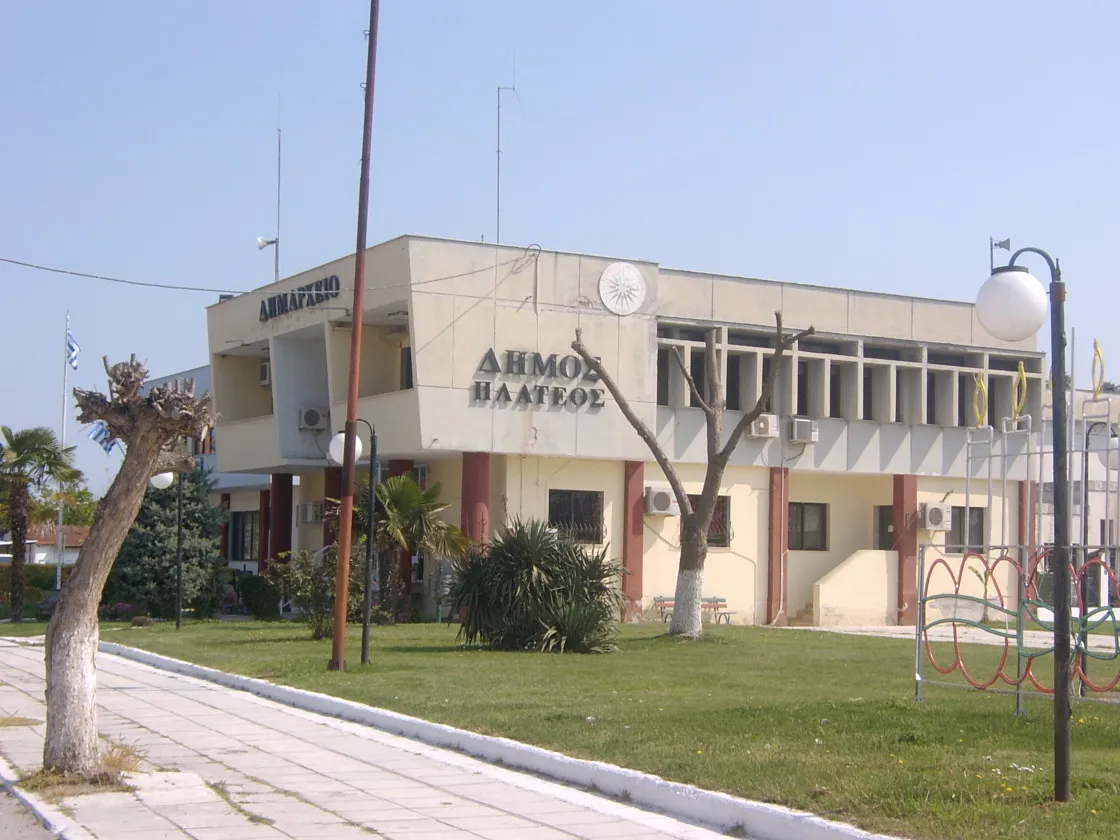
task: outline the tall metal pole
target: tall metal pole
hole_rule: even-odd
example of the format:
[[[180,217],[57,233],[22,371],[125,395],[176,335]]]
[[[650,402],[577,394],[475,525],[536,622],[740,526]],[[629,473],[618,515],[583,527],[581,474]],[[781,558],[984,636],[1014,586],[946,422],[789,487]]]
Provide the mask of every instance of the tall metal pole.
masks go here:
[[[67,386],[69,362],[69,326],[70,322],[68,309],[65,322],[64,338],[62,400],[62,407],[60,427],[60,448],[65,450],[66,446],[67,416]],[[64,547],[64,511],[63,484],[60,478],[58,485],[59,496],[58,501],[56,537],[56,572],[55,587],[56,591],[61,591],[61,574],[63,565]]]
[[[177,630],[181,629],[183,590],[183,522],[182,518],[183,510],[183,474],[179,473],[176,477],[177,487],[177,517],[176,568],[176,618],[175,625]]]
[[[353,489],[355,469],[355,440],[359,383],[363,316],[366,236],[368,209],[370,154],[373,112],[379,0],[371,0],[370,9],[360,183],[359,189],[350,350],[341,499],[340,508],[332,657],[328,665],[329,670],[343,670],[345,666],[345,639],[347,620],[349,564],[352,539]]]
[[[274,282],[278,283],[280,279],[279,257],[280,243],[281,199],[281,129],[278,125],[277,134],[277,195],[276,218],[276,230],[274,248]]]
[[[363,420],[370,429],[369,481],[369,492],[367,500],[367,525],[362,617],[361,664],[369,664],[370,622],[371,618],[373,574],[375,553],[376,527],[377,445],[376,432],[372,425]]]

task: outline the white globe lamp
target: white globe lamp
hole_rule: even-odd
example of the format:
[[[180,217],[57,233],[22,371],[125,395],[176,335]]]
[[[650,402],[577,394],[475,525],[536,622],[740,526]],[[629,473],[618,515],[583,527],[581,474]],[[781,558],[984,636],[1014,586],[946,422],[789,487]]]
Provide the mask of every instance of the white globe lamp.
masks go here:
[[[150,479],[151,486],[157,489],[162,490],[169,488],[173,484],[175,476],[173,472],[166,472],[153,475]]]
[[[1115,434],[1109,436],[1099,435],[1093,435],[1090,439],[1090,449],[1096,452],[1097,457],[1101,464],[1111,471],[1120,471],[1120,442]]]
[[[1026,269],[1016,266],[997,267],[980,289],[976,302],[977,317],[986,331],[996,338],[1005,341],[1022,341],[1036,334],[1045,323],[1048,310],[1048,300],[1046,292],[1041,283]]]
[[[330,460],[338,465],[342,465],[344,461],[345,437],[345,432],[339,432],[331,439],[328,452]],[[361,458],[363,451],[362,440],[355,434],[354,443],[354,457],[356,462]]]

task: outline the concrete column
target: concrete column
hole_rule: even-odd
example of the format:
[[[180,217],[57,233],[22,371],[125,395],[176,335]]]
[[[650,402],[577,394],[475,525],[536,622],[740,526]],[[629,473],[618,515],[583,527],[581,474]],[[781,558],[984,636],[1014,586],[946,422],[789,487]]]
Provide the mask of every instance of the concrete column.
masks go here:
[[[291,551],[293,486],[293,476],[289,474],[272,474],[271,479],[269,529],[269,560],[274,561]]]
[[[269,490],[259,490],[257,550],[258,558],[258,573],[263,573],[267,570],[269,555],[270,506],[270,498],[271,494]]]
[[[919,517],[917,495],[917,475],[894,475],[893,480],[893,532],[898,558],[897,625],[914,625],[917,614],[917,552]]]
[[[327,504],[338,504],[342,494],[342,467],[329,466],[325,469],[324,480],[324,500],[336,500],[332,503],[327,502]],[[323,526],[323,546],[329,546],[335,544],[338,539],[338,516],[324,517]]]
[[[623,504],[624,522],[622,546],[623,567],[627,573],[622,576],[622,589],[627,602],[624,608],[624,620],[635,621],[640,619],[643,593],[644,525],[644,463],[627,461],[624,465],[624,497]]]
[[[489,534],[490,461],[490,453],[462,453],[461,531],[470,542],[480,544],[487,542]]]
[[[781,467],[770,467],[769,483],[768,546],[767,569],[767,596],[766,623],[781,626],[789,625],[787,605],[788,595],[786,587],[786,578],[788,555],[788,541],[789,469]]]
[[[230,521],[229,523],[231,500],[231,494],[223,492],[220,496],[220,506],[223,516],[219,540],[219,552],[224,562],[228,564],[230,556],[229,546],[230,528]]]

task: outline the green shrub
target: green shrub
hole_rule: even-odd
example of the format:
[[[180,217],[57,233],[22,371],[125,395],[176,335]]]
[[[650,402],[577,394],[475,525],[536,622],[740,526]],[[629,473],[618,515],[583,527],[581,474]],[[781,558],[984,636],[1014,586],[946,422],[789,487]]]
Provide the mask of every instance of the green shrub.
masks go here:
[[[131,619],[131,627],[148,627],[152,626],[157,622],[153,618],[146,616],[137,616]]]
[[[333,637],[333,619],[337,562],[337,544],[318,551],[305,550],[294,552],[286,559],[270,564],[266,574],[268,579],[278,593],[300,610],[301,617],[310,627],[314,641]],[[360,621],[363,586],[364,543],[355,544],[351,553],[347,619],[351,622]]]
[[[238,575],[235,581],[235,588],[242,602],[252,617],[261,620],[279,620],[280,592],[275,585],[267,576],[248,574]]]
[[[622,571],[619,563],[607,559],[607,549],[594,549],[574,542],[570,535],[555,532],[542,522],[517,520],[495,538],[488,547],[476,547],[452,564],[454,578],[450,595],[453,611],[463,615],[459,636],[468,644],[479,642],[495,649],[588,652],[605,652],[615,649],[615,637],[623,603],[619,582]]]
[[[35,587],[41,590],[55,590],[56,567],[52,565],[35,565],[25,564],[25,585]],[[6,595],[10,592],[11,580],[11,566],[6,564],[0,567],[0,592]],[[64,583],[69,577],[72,570],[71,566],[64,566],[62,570],[62,579]],[[28,605],[32,603],[25,600]]]

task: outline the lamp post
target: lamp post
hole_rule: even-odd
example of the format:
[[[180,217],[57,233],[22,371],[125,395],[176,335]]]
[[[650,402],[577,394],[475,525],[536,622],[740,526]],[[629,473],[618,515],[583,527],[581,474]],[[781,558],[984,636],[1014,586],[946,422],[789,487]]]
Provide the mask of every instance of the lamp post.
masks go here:
[[[149,483],[157,489],[166,489],[175,481],[177,485],[177,502],[176,525],[177,529],[176,546],[176,591],[175,624],[177,631],[181,629],[183,584],[183,535],[182,518],[183,488],[182,477],[170,472],[166,472],[152,476]]]
[[[1041,249],[1030,247],[1014,251],[1007,266],[996,267],[977,295],[976,311],[980,324],[994,337],[1007,341],[1022,341],[1037,333],[1046,321],[1047,298],[1039,281],[1015,262],[1022,254],[1031,253],[1040,256],[1046,263],[1051,275],[1049,294],[1052,363],[1054,527],[1053,561],[1054,577],[1054,794],[1057,801],[1064,802],[1070,799],[1071,773],[1071,709],[1070,705],[1071,661],[1070,627],[1071,617],[1071,581],[1070,574],[1071,528],[1070,498],[1065,309],[1066,291],[1058,262]]]
[[[368,475],[369,491],[367,502],[367,527],[363,585],[361,664],[369,664],[370,618],[372,603],[372,590],[376,552],[376,510],[375,505],[378,469],[377,464],[377,438],[375,429],[368,421],[358,417],[355,421],[365,424],[369,430],[370,440],[369,471]],[[345,453],[345,432],[340,432],[332,438],[329,447],[329,456],[334,463],[341,464]],[[360,459],[362,452],[361,438],[354,437],[354,460]]]

